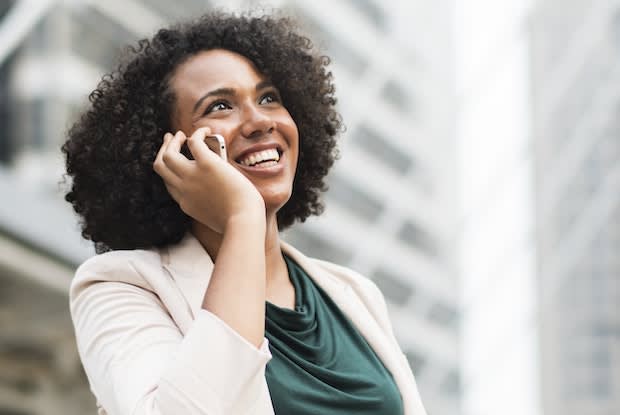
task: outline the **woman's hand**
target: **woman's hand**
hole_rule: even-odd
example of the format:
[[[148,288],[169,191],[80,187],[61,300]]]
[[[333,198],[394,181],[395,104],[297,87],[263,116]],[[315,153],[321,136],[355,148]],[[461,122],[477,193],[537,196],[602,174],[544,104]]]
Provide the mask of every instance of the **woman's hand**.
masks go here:
[[[248,218],[256,219],[258,214],[263,221],[265,217],[265,206],[261,195],[252,183],[241,173],[210,150],[204,141],[210,130],[204,127],[198,129],[188,139],[182,131],[178,131],[174,136],[168,132],[164,137],[164,141],[153,164],[154,170],[162,177],[169,193],[185,213],[199,222],[219,233],[223,233],[231,222]],[[194,160],[190,160],[181,153],[181,147],[186,141]]]

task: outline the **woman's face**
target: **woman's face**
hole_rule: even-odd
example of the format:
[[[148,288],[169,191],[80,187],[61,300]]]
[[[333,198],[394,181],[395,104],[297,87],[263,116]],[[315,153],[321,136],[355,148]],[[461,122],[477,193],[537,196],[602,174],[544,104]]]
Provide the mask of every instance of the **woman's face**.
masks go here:
[[[175,71],[170,84],[176,96],[176,103],[172,119],[174,127],[189,136],[200,127],[210,127],[212,134],[221,134],[225,139],[229,163],[247,177],[257,188],[264,199],[267,210],[274,213],[284,205],[290,196],[298,158],[299,142],[297,126],[282,103],[277,89],[260,73],[248,59],[236,53],[221,49],[216,49],[198,53],[180,65]]]

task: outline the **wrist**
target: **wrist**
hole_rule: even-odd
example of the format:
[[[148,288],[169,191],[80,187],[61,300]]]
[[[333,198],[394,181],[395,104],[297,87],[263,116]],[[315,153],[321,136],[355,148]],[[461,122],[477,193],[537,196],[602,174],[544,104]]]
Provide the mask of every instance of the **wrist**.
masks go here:
[[[224,231],[226,232],[234,230],[238,230],[255,235],[260,233],[264,235],[266,231],[266,216],[265,218],[264,207],[262,212],[257,209],[248,209],[241,213],[231,215],[226,222]]]

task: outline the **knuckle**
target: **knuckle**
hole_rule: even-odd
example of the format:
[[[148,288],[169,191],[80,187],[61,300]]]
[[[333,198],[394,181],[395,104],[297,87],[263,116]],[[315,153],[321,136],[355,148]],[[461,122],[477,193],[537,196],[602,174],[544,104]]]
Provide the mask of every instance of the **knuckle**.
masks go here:
[[[170,163],[172,159],[171,154],[167,153],[164,153],[161,158],[163,163],[165,164],[169,164]]]
[[[197,129],[193,135],[194,136],[202,138],[202,137],[210,132],[210,129],[207,127],[201,127]]]
[[[157,168],[162,168],[164,165],[162,157],[162,155],[157,156],[153,162],[153,166]]]
[[[197,160],[196,161],[197,165],[202,171],[206,171],[210,170],[211,167],[209,161],[205,158],[207,157],[204,157]]]

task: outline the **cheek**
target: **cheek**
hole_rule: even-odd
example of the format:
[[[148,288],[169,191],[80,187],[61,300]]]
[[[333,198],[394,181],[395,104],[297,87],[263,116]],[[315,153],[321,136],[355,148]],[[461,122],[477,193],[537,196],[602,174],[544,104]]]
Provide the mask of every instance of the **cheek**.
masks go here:
[[[300,143],[298,135],[296,130],[291,132],[289,142],[289,154],[293,163],[293,168],[296,169],[298,164],[299,159],[300,147]]]
[[[203,121],[195,123],[193,127],[195,131],[196,130],[201,127],[206,127],[210,128],[212,134],[219,134],[224,137],[227,148],[231,146],[232,137],[236,137],[237,133],[236,125],[230,122],[223,120],[210,120],[207,122]]]
[[[289,142],[289,146],[293,149],[299,149],[299,134],[297,126],[293,120],[287,112],[285,117],[284,115],[278,122],[278,128],[285,136]]]

